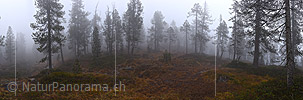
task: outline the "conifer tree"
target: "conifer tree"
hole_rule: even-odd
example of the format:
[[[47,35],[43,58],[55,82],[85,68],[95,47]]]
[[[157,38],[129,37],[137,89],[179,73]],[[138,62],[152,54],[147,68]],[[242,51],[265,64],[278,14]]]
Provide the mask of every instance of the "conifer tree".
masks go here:
[[[35,23],[31,23],[31,28],[36,31],[32,35],[35,44],[39,44],[39,47],[36,49],[40,52],[47,54],[40,62],[44,62],[48,60],[49,69],[52,69],[52,53],[56,53],[57,51],[55,46],[61,43],[63,41],[57,41],[63,38],[61,34],[62,33],[55,33],[64,30],[64,27],[60,24],[65,21],[64,20],[63,15],[66,13],[62,10],[64,6],[60,3],[59,4],[59,0],[36,0],[35,3],[37,10],[36,15],[34,15],[36,21]]]

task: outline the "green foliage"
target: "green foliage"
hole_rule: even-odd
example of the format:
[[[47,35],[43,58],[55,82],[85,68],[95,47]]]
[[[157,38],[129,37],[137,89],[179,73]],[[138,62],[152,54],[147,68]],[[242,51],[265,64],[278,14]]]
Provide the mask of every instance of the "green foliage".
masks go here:
[[[88,46],[89,38],[90,32],[91,34],[91,29],[90,25],[91,23],[89,19],[86,17],[90,14],[88,12],[84,11],[84,7],[83,0],[71,0],[73,1],[72,6],[72,10],[71,8],[70,15],[71,19],[69,21],[69,28],[68,33],[69,31],[68,39],[70,44],[69,45],[69,49],[73,49],[72,50],[77,57],[84,55],[84,54],[88,52],[86,51]]]
[[[243,91],[236,93],[234,93],[234,98],[232,99],[239,100],[302,100],[303,98],[303,94],[302,96],[303,90],[303,85],[302,87],[303,81],[302,83],[303,77],[301,76],[299,77],[295,77],[295,86],[291,88],[292,89],[287,88],[286,80],[282,80],[284,81],[278,79],[266,82],[261,83],[260,85],[254,86]]]
[[[195,48],[194,46],[195,53],[198,53],[198,49],[200,49],[200,54],[201,52],[202,54],[206,47],[206,43],[211,40],[210,39],[208,33],[210,32],[209,25],[211,24],[212,20],[211,21],[211,16],[208,11],[207,5],[206,1],[203,8],[199,3],[195,3],[194,6],[189,13],[189,17],[193,17],[194,18],[193,22],[194,26],[194,34],[192,36],[194,44]],[[200,46],[199,48],[197,47]]]
[[[60,25],[66,20],[63,17],[65,13],[63,10],[62,12],[62,10],[64,6],[60,3],[59,4],[59,0],[36,0],[35,3],[37,10],[36,15],[34,15],[36,21],[35,23],[31,23],[30,26],[35,31],[32,35],[35,44],[39,44],[39,46],[37,49],[38,51],[46,54],[49,52],[48,45],[49,38],[48,32],[52,32],[50,33],[49,33],[51,37],[51,52],[53,53],[57,53],[59,48],[60,48],[65,40],[65,36],[60,32],[64,30],[64,26]],[[39,62],[44,62],[47,60],[47,56],[46,56]]]
[[[99,31],[97,27],[94,27],[93,36],[92,52],[93,56],[93,60],[95,64],[95,65],[99,65],[99,62],[101,54],[101,46],[100,42],[101,44],[99,37]]]
[[[57,69],[46,69],[41,71],[39,71],[41,72],[37,75],[33,77],[39,78],[44,77],[50,74],[50,73],[57,72],[63,72],[61,70]]]
[[[139,41],[140,43],[140,38],[142,34],[141,35],[143,23],[143,9],[142,2],[139,0],[130,0],[130,1],[127,5],[127,10],[124,14],[123,19],[123,28],[125,32],[128,52],[128,54],[134,54],[134,50],[138,45]]]
[[[244,90],[233,92],[233,98],[230,100],[299,100],[303,99],[303,94],[302,96],[303,90],[303,85],[302,87],[303,82],[302,71],[296,69],[295,72],[295,86],[291,88],[287,88],[286,75],[286,68],[279,66],[268,66],[254,67],[250,64],[245,63],[241,62],[233,61],[232,62],[226,65],[226,67],[239,69],[236,71],[239,72],[246,72],[244,73],[265,77],[270,77],[274,79],[269,81],[264,81],[259,84],[254,86],[250,86]]]
[[[10,65],[12,65],[15,57],[15,52],[14,52],[16,48],[15,49],[15,44],[16,40],[15,42],[15,37],[13,32],[11,26],[9,26],[8,29],[7,33],[6,38],[5,48],[6,58]]]

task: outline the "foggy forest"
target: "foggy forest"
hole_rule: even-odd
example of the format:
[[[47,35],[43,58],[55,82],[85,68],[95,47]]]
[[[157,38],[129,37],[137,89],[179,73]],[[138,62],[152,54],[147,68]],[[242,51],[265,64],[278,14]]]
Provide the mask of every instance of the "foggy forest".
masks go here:
[[[7,100],[13,99],[30,100],[34,99],[77,100],[89,100],[93,99],[112,100],[303,100],[303,0],[0,0],[0,99]]]

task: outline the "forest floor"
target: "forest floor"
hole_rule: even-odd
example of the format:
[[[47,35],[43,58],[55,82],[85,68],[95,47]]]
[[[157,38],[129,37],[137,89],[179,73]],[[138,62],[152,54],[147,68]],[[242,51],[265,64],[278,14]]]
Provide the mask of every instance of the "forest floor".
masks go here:
[[[125,90],[121,89],[115,93],[113,90],[109,89],[109,91],[59,91],[43,92],[31,91],[29,92],[18,89],[17,96],[16,97],[14,92],[7,91],[6,86],[8,84],[1,84],[0,93],[0,99],[107,99],[111,99],[120,100],[124,99],[131,100],[143,100],[147,99],[158,100],[215,100],[233,100],[278,99],[282,98],[282,100],[303,98],[303,87],[299,84],[303,84],[303,75],[301,71],[296,70],[295,77],[296,88],[289,90],[286,89],[286,72],[285,68],[278,66],[264,66],[256,68],[249,64],[240,62],[232,62],[229,60],[218,60],[217,63],[216,75],[215,72],[215,59],[213,56],[193,54],[189,54],[185,55],[177,54],[172,55],[172,60],[169,62],[163,62],[163,55],[160,53],[153,53],[151,54],[138,54],[131,57],[123,55],[117,57],[117,83],[121,83],[124,84]],[[78,83],[83,84],[108,84],[110,89],[113,86],[115,77],[114,60],[113,56],[106,56],[102,57],[99,66],[94,65],[90,56],[80,58],[80,61],[82,72],[77,74],[72,72],[74,63],[74,60],[67,60],[64,64],[60,64],[52,70],[44,70],[35,76],[35,82],[46,83],[48,84],[54,82],[69,84],[74,84]],[[19,83],[28,82],[30,78],[19,78],[18,81],[19,87],[21,87]],[[10,78],[4,81],[14,81]],[[296,91],[293,93],[288,91]]]

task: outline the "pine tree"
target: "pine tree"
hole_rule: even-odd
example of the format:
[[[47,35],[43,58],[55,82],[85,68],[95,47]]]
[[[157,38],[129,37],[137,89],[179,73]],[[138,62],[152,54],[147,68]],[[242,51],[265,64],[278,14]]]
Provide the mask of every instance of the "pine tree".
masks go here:
[[[153,41],[154,49],[155,51],[159,51],[160,49],[160,42],[163,42],[164,36],[163,31],[164,33],[164,22],[163,24],[164,20],[163,22],[164,17],[161,12],[162,11],[156,11],[154,14],[153,19],[151,21],[152,25],[153,24],[149,30],[149,32],[151,36],[151,41]]]
[[[15,45],[15,37],[11,27],[9,25],[6,37],[6,42],[5,47],[6,51],[5,49],[6,53],[5,51],[6,55],[6,58],[10,66],[11,64],[12,66],[15,56],[15,48],[16,50]]]
[[[171,47],[172,43],[174,43],[175,42],[177,37],[176,36],[175,29],[174,31],[173,27],[169,27],[167,30],[168,35],[167,33],[168,37],[167,35],[169,45],[168,48],[168,53],[171,53]]]
[[[100,45],[100,53],[102,50],[101,51],[102,45],[103,41],[102,43],[103,38],[101,30],[102,29],[101,22],[101,17],[98,15],[97,10],[97,9],[99,2],[98,2],[95,9],[95,13],[93,19],[92,18],[91,23],[92,29],[93,31],[96,26],[99,31],[98,35],[99,33]],[[92,38],[91,42],[92,40],[91,45],[94,45],[94,42],[93,41],[94,37],[92,37]]]
[[[210,32],[209,28],[209,24],[211,24],[211,16],[209,14],[207,6],[207,5],[206,1],[204,4],[204,8],[201,7],[199,3],[196,3],[189,13],[189,16],[191,16],[195,17],[194,21],[193,21],[195,29],[195,34],[193,36],[195,53],[198,53],[198,44],[199,46],[199,52],[202,54],[206,47],[206,43],[210,40],[208,34],[208,32]]]
[[[113,47],[115,41],[115,37],[113,36],[115,36],[114,31],[112,17],[110,10],[109,12],[109,7],[106,13],[106,17],[104,21],[103,30],[104,30],[103,34],[105,37],[105,42],[107,46],[107,50],[110,55],[113,55],[113,51],[114,47],[113,49],[114,45]]]
[[[5,46],[5,45],[4,41],[5,37],[0,35],[0,60],[1,62],[3,58],[2,48],[1,47],[4,46]],[[1,63],[0,62],[0,64],[1,64]]]
[[[126,35],[126,40],[127,44],[128,54],[131,54],[131,56],[134,52],[135,48],[137,48],[138,44],[140,41],[140,36],[142,32],[143,20],[142,13],[143,15],[143,8],[142,4],[140,0],[130,0],[130,1],[127,6],[127,10],[124,14],[123,19],[123,28]]]
[[[200,4],[199,3],[195,3],[197,4],[194,4],[194,6],[189,13],[189,16],[194,16],[195,18],[193,22],[194,22],[195,28],[194,37],[193,35],[194,43],[194,52],[197,53],[197,46],[198,38],[197,40],[198,36],[198,25],[200,21],[199,22],[199,18],[202,14],[202,8]]]
[[[284,6],[285,12],[285,24],[286,34],[285,32],[286,36],[286,50],[287,66],[287,85],[288,87],[292,87],[294,84],[293,77],[295,65],[294,58],[293,56],[295,55],[292,53],[294,53],[292,49],[294,49],[292,43],[292,39],[291,22],[291,16],[290,12],[291,14],[290,0],[284,0],[285,4],[285,8]]]
[[[220,23],[216,30],[217,31],[216,36],[217,41],[216,39],[217,49],[217,56],[219,56],[219,52],[221,52],[220,56],[220,60],[222,58],[223,54],[225,51],[228,39],[229,38],[228,35],[229,32],[228,29],[226,22],[223,20],[222,21],[222,16],[220,16]]]
[[[58,43],[58,38],[63,38],[57,35],[61,33],[56,33],[56,32],[64,30],[64,27],[60,24],[65,21],[64,20],[63,16],[65,13],[66,12],[62,11],[63,7],[63,5],[59,3],[59,0],[36,0],[35,4],[37,9],[38,9],[35,16],[36,22],[30,25],[33,30],[35,30],[37,31],[33,33],[32,36],[35,42],[35,44],[39,44],[39,47],[36,49],[40,52],[42,52],[48,55],[43,58],[40,62],[44,62],[47,60],[48,60],[48,64],[50,69],[52,69],[52,53],[55,53],[56,51],[56,47],[52,47],[54,46],[61,43]]]
[[[268,11],[271,11],[270,16],[270,25],[269,23],[270,29],[274,32],[279,34],[279,42],[283,41],[284,45],[281,47],[286,47],[284,53],[282,53],[286,55],[287,81],[287,85],[288,87],[292,87],[294,85],[294,81],[293,77],[295,65],[295,54],[297,49],[296,46],[298,42],[296,39],[301,40],[297,38],[294,37],[294,35],[300,38],[296,32],[298,32],[297,28],[296,21],[292,21],[292,18],[303,18],[303,8],[302,4],[303,0],[275,0],[270,3],[271,9]],[[285,5],[280,5],[283,4]]]
[[[232,29],[233,29],[232,31],[232,35],[231,40],[232,44],[229,46],[233,46],[233,60],[235,60],[239,61],[241,57],[244,53],[243,47],[244,49],[245,47],[245,35],[244,26],[242,21],[241,18],[235,18],[235,20],[232,20],[233,24]]]
[[[303,27],[303,24],[298,20],[302,19],[302,13],[303,11],[299,11],[301,10],[296,8],[301,8],[302,10],[302,5],[301,6],[297,4],[302,4],[302,1],[303,0],[292,0],[290,1],[291,3],[291,22],[292,38],[291,36],[293,44],[292,43],[293,48],[292,46],[293,50],[292,48],[294,54],[292,58],[293,58],[295,62],[297,59],[295,58],[303,54],[301,54],[299,45],[302,43],[303,43],[303,38],[301,34],[301,32],[302,32],[300,28]]]
[[[69,23],[69,31],[68,29],[69,34],[68,37],[70,45],[69,44],[69,49],[73,49],[72,50],[75,54],[76,57],[80,57],[82,55],[86,54],[88,49],[89,40],[89,36],[91,32],[90,20],[86,17],[90,14],[88,12],[84,11],[84,5],[82,0],[71,0],[73,1],[72,6],[72,10],[71,8],[70,15],[71,17]]]
[[[245,27],[246,32],[244,33],[246,34],[248,47],[254,47],[252,54],[254,55],[253,64],[256,68],[257,67],[259,66],[260,58],[260,54],[270,52],[275,53],[276,51],[274,43],[275,43],[275,38],[273,37],[277,34],[275,33],[271,33],[268,29],[267,31],[269,21],[267,20],[270,18],[268,14],[271,14],[265,12],[270,12],[272,6],[270,5],[272,1],[273,0],[245,0],[239,1],[239,2],[235,0],[235,1],[232,8],[231,9],[234,14],[238,14],[237,17],[242,19]]]
[[[180,30],[185,32],[185,42],[186,44],[185,43],[186,49],[186,54],[188,54],[188,37],[189,33],[191,30],[189,22],[186,20],[181,28],[182,29]]]
[[[172,41],[173,45],[174,48],[172,48],[176,50],[175,51],[182,49],[180,48],[181,46],[181,41],[182,37],[181,39],[180,29],[181,28],[177,27],[176,22],[173,20],[170,25],[173,29],[174,31],[175,32],[171,35],[173,35],[172,40],[173,38],[173,43]]]
[[[201,24],[199,25],[200,29],[198,31],[199,35],[198,33],[198,38],[200,45],[199,44],[200,48],[200,53],[203,53],[206,48],[207,48],[206,44],[209,40],[210,42],[210,36],[208,34],[210,31],[209,26],[212,22],[212,20],[210,14],[209,14],[206,1],[205,0],[204,7],[202,13],[202,15],[200,17],[201,21],[199,23]]]
[[[116,8],[113,8],[112,17],[113,31],[116,37],[116,41],[114,42],[116,42],[116,46],[115,48],[117,51],[118,52],[122,53],[123,51],[123,45],[124,47],[123,42],[124,37],[122,36],[124,36],[122,24],[121,17],[120,17],[118,12]]]
[[[99,61],[101,54],[101,49],[100,42],[101,44],[99,37],[99,31],[97,27],[95,27],[92,35],[93,39],[92,42],[93,40],[92,48],[93,60],[97,66],[98,64],[99,66]]]

